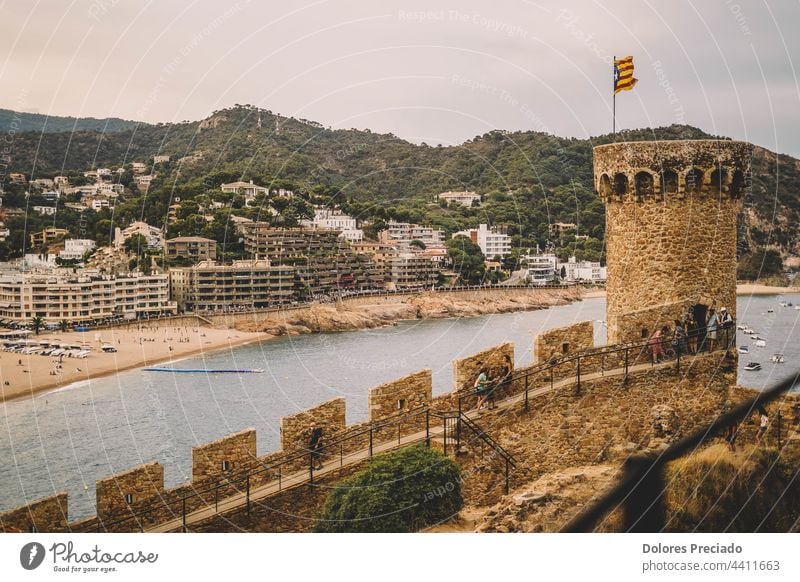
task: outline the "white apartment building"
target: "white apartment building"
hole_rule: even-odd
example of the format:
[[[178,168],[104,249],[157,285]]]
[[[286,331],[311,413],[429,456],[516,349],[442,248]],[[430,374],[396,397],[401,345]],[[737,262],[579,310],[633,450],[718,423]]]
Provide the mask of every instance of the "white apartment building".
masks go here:
[[[315,215],[313,220],[302,220],[301,225],[307,228],[321,228],[337,230],[341,231],[340,237],[350,242],[361,242],[364,238],[363,230],[357,228],[357,220],[337,209],[331,209],[323,207],[315,207]]]
[[[466,207],[471,207],[476,200],[479,205],[481,201],[481,196],[475,192],[465,191],[458,192],[452,191],[447,191],[434,196],[437,201],[441,201],[454,202]]]
[[[5,242],[6,238],[10,236],[11,232],[8,228],[4,223],[5,222],[0,221],[0,242]]]
[[[564,267],[566,274],[565,280],[569,282],[583,282],[604,283],[607,278],[607,269],[598,262],[582,261],[577,261],[575,256],[571,256],[566,263],[558,264],[559,274],[562,266]]]
[[[527,265],[527,271],[526,275],[531,285],[540,286],[552,284],[556,278],[556,271],[558,264],[558,260],[555,254],[551,253],[542,253],[544,254],[528,255],[523,258]]]
[[[169,301],[169,283],[167,275],[133,275],[125,277],[108,277],[97,274],[59,275],[22,274],[0,277],[0,318],[23,322],[27,322],[34,316],[41,316],[46,323],[58,323],[63,320],[73,323],[83,323],[115,317],[134,319],[141,316],[172,314],[176,312],[176,304]]]
[[[402,249],[408,249],[412,240],[419,240],[424,243],[426,247],[435,246],[443,246],[444,240],[444,234],[442,230],[416,224],[395,222],[394,220],[390,220],[387,224],[387,228],[379,233],[379,241],[385,244],[390,244],[395,245]]]
[[[251,179],[249,182],[239,181],[231,183],[223,184],[220,187],[223,192],[228,193],[244,195],[246,204],[250,204],[258,194],[268,194],[268,189],[254,184]]]
[[[147,166],[145,163],[139,162],[133,162],[132,165],[132,169],[135,174],[142,174],[147,171]]]
[[[30,181],[30,186],[42,189],[53,189],[55,185],[53,180],[46,178],[39,178]]]
[[[65,239],[65,249],[59,252],[59,258],[66,260],[82,260],[85,253],[94,249],[96,245],[95,241],[90,239]]]
[[[126,228],[121,230],[118,226],[115,230],[114,244],[117,248],[121,248],[126,240],[136,234],[140,234],[146,238],[150,248],[161,248],[164,243],[163,235],[160,229],[149,225],[141,221],[133,222],[133,223]]]
[[[68,177],[64,176],[55,176],[53,180],[54,186],[58,189],[62,189],[69,186],[69,182]]]
[[[108,195],[113,196],[119,195],[124,193],[124,187],[122,184],[99,182],[93,186],[95,188],[94,192],[98,194],[104,194]]]
[[[454,233],[453,237],[461,235],[465,236],[469,238],[480,247],[482,252],[487,259],[493,259],[498,256],[502,258],[508,256],[511,252],[511,237],[506,234],[504,230],[498,227],[493,227],[489,228],[486,224],[480,224],[477,229],[471,229]]]
[[[56,214],[56,206],[33,206],[33,211],[39,214],[47,216],[52,216]]]
[[[168,155],[158,155],[154,156],[154,163],[156,164],[169,162],[170,160],[170,156]]]

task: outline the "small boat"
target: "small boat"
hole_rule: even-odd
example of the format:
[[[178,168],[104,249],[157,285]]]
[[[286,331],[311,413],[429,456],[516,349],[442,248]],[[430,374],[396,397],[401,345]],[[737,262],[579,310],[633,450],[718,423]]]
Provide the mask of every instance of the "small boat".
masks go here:
[[[748,326],[749,327],[745,327],[742,331],[746,334],[753,334],[755,333],[753,329]]]
[[[152,368],[144,368],[143,371],[156,372],[192,373],[263,373],[264,369],[186,369],[164,368],[154,367]]]
[[[783,301],[782,301],[778,304],[782,307],[787,307],[787,302]]]
[[[749,337],[753,340],[759,340],[764,339],[757,334],[753,334]]]
[[[737,347],[739,354],[748,354],[749,352],[749,347],[746,345],[741,345]]]
[[[756,347],[766,347],[766,341],[762,339],[760,339],[755,342]]]
[[[781,354],[774,354],[769,360],[773,363],[779,364],[784,363],[784,356]]]
[[[768,308],[767,311],[767,313],[774,313],[774,309],[770,308]]]
[[[796,305],[795,307],[794,305],[795,310],[800,310],[800,305]]]
[[[792,302],[788,302],[787,305],[788,307],[792,307],[793,305],[793,303]]]
[[[745,329],[745,325],[743,324],[738,324],[737,327],[738,330],[742,330],[743,331]]]
[[[101,347],[102,352],[111,353],[117,352],[117,348],[114,346],[110,344],[103,344]]]
[[[749,362],[744,368],[745,371],[756,371],[761,370],[761,364],[757,362]]]

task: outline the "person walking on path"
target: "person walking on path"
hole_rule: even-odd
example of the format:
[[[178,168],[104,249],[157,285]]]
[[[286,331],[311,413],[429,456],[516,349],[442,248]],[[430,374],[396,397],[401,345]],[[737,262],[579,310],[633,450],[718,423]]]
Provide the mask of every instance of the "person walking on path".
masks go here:
[[[675,327],[673,339],[673,346],[676,352],[676,356],[680,356],[686,353],[687,348],[686,341],[686,330],[683,323],[679,320],[675,318],[674,323]]]
[[[488,395],[488,404],[490,409],[495,408],[496,407],[495,398],[498,391],[502,389],[506,395],[507,395],[510,388],[513,371],[513,364],[510,356],[506,354],[497,380],[490,388]]]
[[[693,313],[691,311],[686,315],[685,324],[687,334],[687,338],[688,353],[693,355],[697,352],[698,332],[699,331],[697,322],[694,317]]]
[[[322,456],[323,442],[323,431],[321,427],[317,427],[313,421],[310,427],[311,431],[308,443],[308,448],[311,453],[311,467],[317,470],[324,468],[321,460]]]
[[[475,392],[477,399],[476,410],[478,411],[483,409],[486,405],[488,394],[488,385],[489,381],[487,375],[486,367],[481,367],[477,378],[474,384]]]
[[[658,329],[649,337],[648,344],[651,350],[653,363],[660,363],[661,359],[666,354],[663,345],[663,334],[662,329]]]
[[[761,444],[762,440],[764,436],[767,431],[769,420],[768,414],[765,408],[759,407],[758,411],[760,419],[758,431],[756,436],[756,440],[757,444]]]
[[[718,318],[714,308],[712,307],[709,311],[706,327],[706,335],[707,349],[709,352],[714,350],[716,339],[717,341]]]

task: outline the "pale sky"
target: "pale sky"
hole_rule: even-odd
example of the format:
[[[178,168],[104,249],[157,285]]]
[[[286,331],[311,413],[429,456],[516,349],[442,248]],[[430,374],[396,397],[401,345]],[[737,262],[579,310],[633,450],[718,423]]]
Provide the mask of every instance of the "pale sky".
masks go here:
[[[617,96],[617,127],[632,128],[684,123],[750,142],[800,157],[800,84],[798,77],[800,6],[799,0],[769,1],[730,0],[660,1],[651,0],[562,2],[515,0],[308,1],[241,0],[228,2],[160,0],[0,0],[0,107],[55,115],[112,116],[153,122],[203,119],[213,111],[244,102],[336,128],[368,128],[418,142],[456,144],[493,129],[532,130],[583,138],[611,131],[611,57],[633,55],[638,86]]]

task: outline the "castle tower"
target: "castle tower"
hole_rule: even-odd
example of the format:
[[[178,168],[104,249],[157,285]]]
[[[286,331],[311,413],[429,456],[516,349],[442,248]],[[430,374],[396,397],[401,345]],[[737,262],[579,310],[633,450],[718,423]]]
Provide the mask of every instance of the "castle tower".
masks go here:
[[[697,321],[704,321],[709,307],[726,308],[735,318],[736,300],[736,249],[737,221],[745,191],[750,185],[751,145],[743,142],[708,140],[617,143],[595,147],[593,152],[595,188],[606,205],[607,317],[609,343],[640,340],[660,325],[669,325],[692,309]]]

